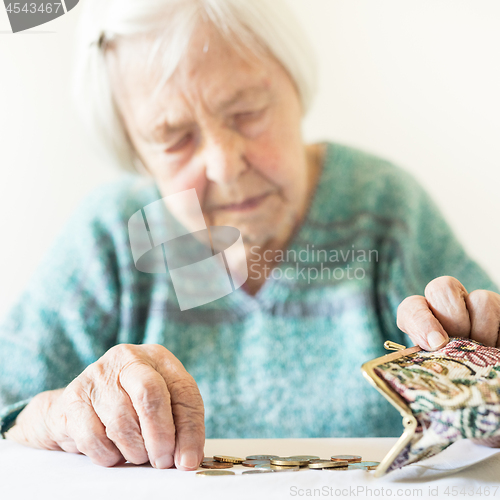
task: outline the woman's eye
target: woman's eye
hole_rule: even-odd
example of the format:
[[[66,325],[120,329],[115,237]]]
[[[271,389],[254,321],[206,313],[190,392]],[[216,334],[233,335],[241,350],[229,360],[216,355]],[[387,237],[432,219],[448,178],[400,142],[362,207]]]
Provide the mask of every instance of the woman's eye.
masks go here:
[[[264,115],[265,109],[261,109],[261,110],[252,111],[237,113],[235,116],[236,121],[241,122],[253,121],[258,119],[262,117]]]
[[[166,149],[166,152],[170,153],[174,153],[177,152],[189,144],[193,137],[193,134],[189,133],[184,136],[178,141],[174,144]]]

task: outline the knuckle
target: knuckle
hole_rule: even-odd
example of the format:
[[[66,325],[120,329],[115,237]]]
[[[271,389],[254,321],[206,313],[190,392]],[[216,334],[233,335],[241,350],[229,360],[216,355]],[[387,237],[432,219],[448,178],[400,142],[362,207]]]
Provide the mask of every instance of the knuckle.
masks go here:
[[[417,295],[413,295],[405,298],[399,305],[397,309],[397,324],[398,328],[403,329],[408,319],[414,314],[415,306],[421,297]]]
[[[176,394],[179,403],[187,406],[196,407],[201,403],[201,396],[197,385],[193,377],[189,375],[178,379],[171,382],[171,387]]]
[[[117,344],[109,349],[104,355],[101,359],[105,358],[104,359],[113,363],[117,363],[125,361],[131,361],[137,359],[139,356],[141,346],[137,346],[133,344]]]
[[[451,276],[441,276],[436,278],[429,282],[425,288],[424,294],[427,298],[427,296],[432,296],[437,293],[440,293],[444,290],[448,289],[461,290],[465,290],[463,286],[460,281],[455,278]]]
[[[494,302],[492,298],[491,292],[484,290],[475,290],[469,294],[468,298],[470,305],[474,308],[484,308],[489,305],[493,306]]]
[[[160,344],[149,344],[145,346],[144,346],[150,353],[156,356],[167,356],[171,355],[171,353],[167,348]]]
[[[159,385],[154,383],[147,383],[142,386],[140,390],[136,392],[134,399],[140,407],[142,412],[147,415],[154,414],[158,412],[162,406],[165,400],[165,396]]]

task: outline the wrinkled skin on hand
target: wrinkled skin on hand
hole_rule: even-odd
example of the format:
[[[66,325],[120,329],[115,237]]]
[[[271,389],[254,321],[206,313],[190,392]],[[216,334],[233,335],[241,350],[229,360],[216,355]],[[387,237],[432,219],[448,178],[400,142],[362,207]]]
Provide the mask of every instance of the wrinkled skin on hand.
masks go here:
[[[426,287],[423,296],[416,295],[408,297],[399,304],[397,315],[397,326],[410,337],[415,344],[428,351],[437,350],[445,346],[450,337],[460,337],[473,339],[487,346],[500,348],[500,295],[494,292],[486,290],[476,290],[469,293],[457,279],[449,276],[442,276],[431,281]],[[500,447],[500,437],[483,440],[472,440],[478,443],[493,447]]]
[[[103,466],[112,466],[128,461],[134,464],[142,464],[150,461],[153,467],[164,469],[175,465],[178,469],[189,470],[196,469],[203,459],[204,436],[204,407],[197,385],[178,359],[163,346],[120,344],[112,348],[97,361],[89,366],[64,389],[39,393],[20,414],[14,427],[6,433],[7,438],[33,447],[85,454],[96,464]]]

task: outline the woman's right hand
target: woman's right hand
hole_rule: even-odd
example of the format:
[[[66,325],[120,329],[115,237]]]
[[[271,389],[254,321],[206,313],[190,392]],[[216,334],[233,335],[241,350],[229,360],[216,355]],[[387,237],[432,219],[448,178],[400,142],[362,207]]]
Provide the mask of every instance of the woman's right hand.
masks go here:
[[[176,357],[161,345],[145,345],[119,344],[108,351],[97,361],[89,366],[64,389],[43,392],[34,397],[17,418],[16,423],[6,434],[7,438],[29,446],[85,454],[97,465],[111,466],[128,461],[135,464],[143,464],[149,460],[154,467],[164,469],[175,464],[178,469],[195,470],[203,460],[204,436],[204,411],[203,402],[196,383]]]

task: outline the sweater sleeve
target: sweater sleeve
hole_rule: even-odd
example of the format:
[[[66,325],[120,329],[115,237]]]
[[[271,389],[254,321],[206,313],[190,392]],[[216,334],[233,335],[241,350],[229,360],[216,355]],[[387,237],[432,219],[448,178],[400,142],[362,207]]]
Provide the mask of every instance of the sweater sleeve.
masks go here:
[[[95,361],[114,344],[119,326],[119,285],[117,261],[115,256],[113,236],[104,222],[107,209],[102,203],[102,189],[89,194],[72,215],[49,249],[25,289],[0,323],[0,432],[4,432],[16,417],[35,395],[41,392],[65,387],[90,364]]]
[[[408,346],[413,344],[409,337],[400,330],[396,324],[398,306],[407,297],[413,295],[424,295],[424,289],[429,282],[440,276],[451,276],[459,280],[469,293],[477,289],[484,289],[499,293],[499,289],[482,267],[469,256],[446,221],[435,203],[415,179],[404,170],[398,170],[398,174],[388,178],[384,204],[385,211],[398,215],[391,228],[381,240],[381,247],[379,267],[379,293],[381,322],[385,330],[387,339],[398,340]]]

